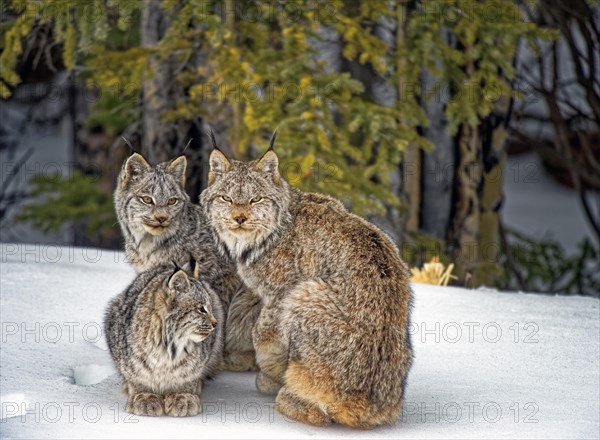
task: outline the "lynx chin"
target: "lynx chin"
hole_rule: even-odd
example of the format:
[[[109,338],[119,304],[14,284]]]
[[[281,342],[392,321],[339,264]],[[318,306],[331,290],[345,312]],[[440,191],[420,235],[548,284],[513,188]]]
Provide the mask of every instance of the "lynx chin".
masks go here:
[[[289,418],[316,425],[324,425],[335,422],[356,428],[366,429],[396,421],[401,414],[407,376],[413,357],[409,333],[409,323],[412,293],[409,283],[409,272],[392,240],[378,228],[346,210],[342,203],[328,196],[303,192],[290,186],[278,172],[278,156],[272,149],[274,135],[269,150],[258,160],[246,163],[229,159],[217,148],[210,156],[209,185],[202,194],[202,202],[207,216],[218,237],[221,251],[235,260],[240,275],[247,286],[261,298],[263,306],[253,331],[253,339],[259,370],[255,383],[260,392],[276,395],[276,408]]]

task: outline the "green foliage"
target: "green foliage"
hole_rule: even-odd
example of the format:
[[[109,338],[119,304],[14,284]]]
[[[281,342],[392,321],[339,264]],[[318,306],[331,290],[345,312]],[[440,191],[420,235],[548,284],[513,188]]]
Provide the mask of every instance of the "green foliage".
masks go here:
[[[293,18],[281,8],[273,11],[274,3],[269,1],[244,2],[244,8],[260,11],[255,14],[266,19],[222,21],[221,16],[205,8],[194,8],[190,2],[177,14],[176,21],[162,42],[160,49],[164,56],[176,53],[177,61],[184,60],[198,50],[191,42],[208,42],[201,48],[207,61],[192,72],[183,73],[180,78],[184,84],[189,84],[189,99],[183,99],[166,117],[172,120],[203,115],[210,121],[223,114],[231,127],[229,137],[238,158],[254,158],[266,144],[266,140],[275,126],[279,127],[277,150],[281,157],[282,167],[288,179],[305,190],[329,193],[347,202],[356,213],[384,213],[386,206],[398,206],[398,200],[390,185],[390,174],[401,161],[402,153],[411,141],[425,147],[430,145],[416,132],[417,118],[402,120],[398,109],[378,105],[365,92],[363,84],[346,73],[331,71],[316,51],[324,39],[322,25],[329,26],[339,34],[343,58],[368,66],[380,74],[389,76],[396,63],[395,56],[386,43],[372,33],[376,18],[391,17],[396,13],[384,0],[377,0],[359,5],[352,1],[340,1],[323,4],[311,1],[295,2]],[[415,101],[404,104],[407,114],[423,115],[420,106]],[[327,24],[318,13],[323,13],[325,5],[333,11]]]
[[[224,122],[229,126],[229,139],[238,158],[252,158],[263,148],[273,127],[279,126],[278,151],[290,181],[306,190],[326,192],[344,200],[359,214],[383,213],[387,207],[400,205],[390,186],[390,176],[410,143],[427,149],[432,146],[416,130],[428,122],[419,100],[428,97],[428,90],[410,94],[400,89],[400,98],[394,107],[379,106],[366,92],[362,83],[345,72],[331,71],[317,49],[332,36],[323,29],[335,30],[345,62],[355,62],[388,79],[398,88],[418,84],[423,67],[438,77],[438,91],[450,85],[453,97],[446,110],[453,129],[463,120],[474,124],[490,113],[496,98],[515,95],[508,82],[515,76],[511,61],[520,38],[531,39],[542,35],[535,25],[526,21],[514,2],[448,0],[425,2],[408,16],[407,37],[394,50],[373,31],[378,20],[403,23],[406,5],[402,2],[339,0],[323,2],[306,0],[285,4],[269,0],[161,2],[169,27],[157,48],[139,48],[139,16],[146,3],[127,0],[11,0],[9,6],[20,14],[3,35],[0,75],[3,97],[19,80],[13,70],[23,49],[23,39],[36,26],[51,25],[54,39],[64,44],[64,64],[70,68],[81,65],[89,82],[98,85],[103,94],[94,104],[89,124],[102,126],[116,135],[141,117],[140,87],[154,57],[178,65],[175,80],[185,92],[164,115],[165,123],[204,116],[212,123]],[[458,43],[458,49],[442,39],[442,27],[451,33]]]
[[[143,74],[147,58],[147,52],[141,48],[137,47],[128,48],[123,50],[111,50],[101,46],[95,49],[96,55],[85,62],[89,70],[85,76],[90,87],[98,86],[98,95],[92,104],[92,112],[86,122],[88,126],[101,126],[109,136],[116,136],[122,133],[128,127],[141,119],[140,94]]]
[[[13,1],[10,5],[14,9],[20,12],[17,18],[8,24],[4,24],[2,28],[2,39],[0,45],[2,52],[0,55],[0,98],[6,99],[10,94],[8,86],[15,86],[21,81],[18,75],[15,71],[18,59],[23,50],[23,40],[30,32],[35,23],[35,18],[34,13],[35,5],[32,3]],[[4,15],[6,6],[3,3],[2,12]]]
[[[95,43],[89,54],[82,58],[86,69],[80,76],[86,80],[89,89],[98,93],[92,103],[92,111],[85,123],[90,127],[101,127],[110,136],[115,137],[123,132],[131,125],[141,120],[141,86],[149,52],[140,47],[139,18],[139,13],[133,10],[128,10],[129,16],[121,17],[117,20],[113,20],[113,24],[109,29],[106,39],[101,43]],[[119,11],[124,7],[115,3]],[[131,1],[124,6],[133,6]]]
[[[110,229],[116,223],[116,219],[113,208],[112,195],[100,190],[97,184],[97,178],[84,175],[75,170],[70,177],[65,178],[57,174],[49,176],[37,175],[32,182],[32,196],[42,196],[43,202],[29,204],[23,207],[18,216],[18,220],[31,222],[33,226],[45,232],[58,230],[67,221],[78,221],[86,223],[89,234]]]
[[[4,30],[2,37],[2,55],[0,55],[0,98],[6,98],[10,95],[9,86],[15,87],[21,80],[14,71],[18,60],[24,50],[23,39],[32,33],[35,27],[50,26],[54,40],[63,44],[63,61],[65,66],[70,69],[76,66],[78,54],[90,53],[94,42],[105,42],[109,29],[108,16],[107,11],[115,9],[116,2],[101,0],[46,0],[42,1],[26,0],[7,0],[7,7],[18,14],[16,19]],[[132,9],[125,6],[126,2],[118,2],[124,4],[119,10],[119,14],[122,19],[127,21],[131,16]]]
[[[512,1],[485,0],[479,1],[449,0],[431,0],[423,3],[422,8],[411,16],[409,23],[409,45],[412,49],[407,51],[408,65],[423,66],[437,78],[437,83],[429,90],[419,90],[419,95],[426,99],[431,99],[435,96],[451,96],[445,112],[450,124],[452,134],[462,122],[475,126],[491,113],[497,100],[503,97],[520,96],[511,83],[515,76],[514,59],[520,41],[530,43],[539,38],[550,39],[556,36],[555,32],[542,29],[526,18],[525,11]],[[442,30],[452,35],[450,43],[444,39]],[[412,78],[416,82],[419,70],[412,68]]]
[[[578,244],[578,252],[573,255],[566,255],[560,244],[554,241],[538,241],[515,231],[510,231],[510,243],[508,252],[518,269],[523,280],[524,286],[519,285],[514,274],[507,269],[503,276],[499,281],[499,287],[506,289],[523,289],[528,291],[551,292],[570,294],[582,294],[600,295],[600,252],[594,246],[589,239],[585,239]],[[506,250],[500,257],[499,265],[508,268]]]
[[[427,122],[416,100],[401,101],[395,109],[378,105],[366,94],[362,83],[346,73],[330,71],[315,49],[324,38],[322,30],[327,27],[338,32],[344,59],[362,64],[383,76],[391,76],[395,68],[397,54],[372,32],[377,19],[396,17],[396,11],[384,0],[359,3],[352,1],[317,2],[305,0],[288,5],[262,0],[242,2],[224,1],[163,1],[162,6],[170,24],[159,46],[148,50],[140,48],[133,37],[124,44],[115,44],[123,34],[138,28],[138,16],[145,3],[125,0],[67,0],[51,0],[40,3],[33,0],[13,0],[9,5],[21,15],[4,35],[4,46],[11,45],[12,50],[4,51],[0,79],[13,87],[19,82],[14,72],[16,60],[22,52],[22,40],[34,27],[46,24],[52,26],[54,39],[64,45],[64,64],[70,68],[80,66],[89,82],[99,86],[103,94],[94,104],[90,125],[103,125],[110,134],[116,134],[141,117],[139,95],[144,75],[148,74],[151,58],[166,60],[179,66],[175,80],[186,93],[164,114],[165,123],[204,116],[212,123],[225,122],[230,126],[229,139],[238,158],[250,158],[262,149],[270,132],[279,125],[278,149],[284,169],[293,183],[307,190],[326,192],[346,201],[358,214],[381,213],[389,206],[398,206],[398,199],[389,186],[390,174],[401,161],[403,151],[410,142],[429,148],[428,142],[417,134],[416,125]],[[221,13],[235,7],[239,14]],[[249,17],[242,11],[255,11]]]

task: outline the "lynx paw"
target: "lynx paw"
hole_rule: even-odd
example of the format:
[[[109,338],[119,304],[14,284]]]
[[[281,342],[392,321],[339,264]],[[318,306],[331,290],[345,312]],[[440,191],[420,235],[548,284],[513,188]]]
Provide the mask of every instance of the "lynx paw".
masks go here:
[[[161,416],[164,414],[163,401],[162,396],[152,393],[140,393],[130,396],[126,405],[126,411],[141,416]]]
[[[178,417],[193,416],[197,415],[201,412],[200,399],[198,395],[187,393],[167,393],[164,399],[166,414],[170,416]]]
[[[275,395],[278,393],[282,386],[281,384],[275,381],[266,375],[262,371],[258,371],[256,378],[256,386],[259,391],[260,392],[267,395]]]
[[[317,405],[306,401],[293,394],[284,387],[279,392],[276,399],[276,409],[289,419],[300,421],[300,422],[317,426],[324,426],[332,423],[331,417],[320,409]]]

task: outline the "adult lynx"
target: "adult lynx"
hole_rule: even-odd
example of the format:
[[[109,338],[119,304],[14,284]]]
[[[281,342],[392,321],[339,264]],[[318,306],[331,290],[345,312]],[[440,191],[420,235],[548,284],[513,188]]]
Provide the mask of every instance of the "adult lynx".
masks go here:
[[[340,202],[327,196],[303,192],[290,186],[278,172],[278,158],[270,148],[260,160],[247,163],[227,159],[217,148],[211,153],[209,186],[202,194],[202,202],[208,218],[218,235],[221,249],[236,261],[239,273],[247,286],[262,298],[263,307],[253,333],[259,371],[256,383],[259,390],[266,393],[277,393],[276,408],[288,417],[316,426],[336,422],[357,428],[369,428],[397,420],[401,413],[406,378],[413,358],[408,328],[411,299],[408,271],[395,245],[385,233],[361,218],[348,212]]]

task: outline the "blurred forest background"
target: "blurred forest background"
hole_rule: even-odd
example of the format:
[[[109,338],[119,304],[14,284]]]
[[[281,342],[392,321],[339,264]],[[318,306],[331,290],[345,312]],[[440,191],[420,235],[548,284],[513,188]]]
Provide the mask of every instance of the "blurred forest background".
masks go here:
[[[272,130],[278,127],[277,149],[286,179],[305,190],[328,193],[344,201],[348,208],[381,226],[395,239],[410,266],[419,266],[435,257],[455,265],[455,284],[546,292],[600,294],[600,9],[597,1],[320,0],[209,0],[2,0],[0,27],[0,155],[2,162],[0,209],[1,241],[31,242],[38,240],[118,249],[122,243],[111,201],[117,173],[129,152],[122,135],[153,164],[179,156],[188,142],[188,191],[195,201],[206,183],[209,144],[204,133],[210,123],[225,151],[238,159],[255,159],[265,148]],[[540,234],[546,221],[553,222],[561,237]],[[514,219],[509,227],[503,216]]]

